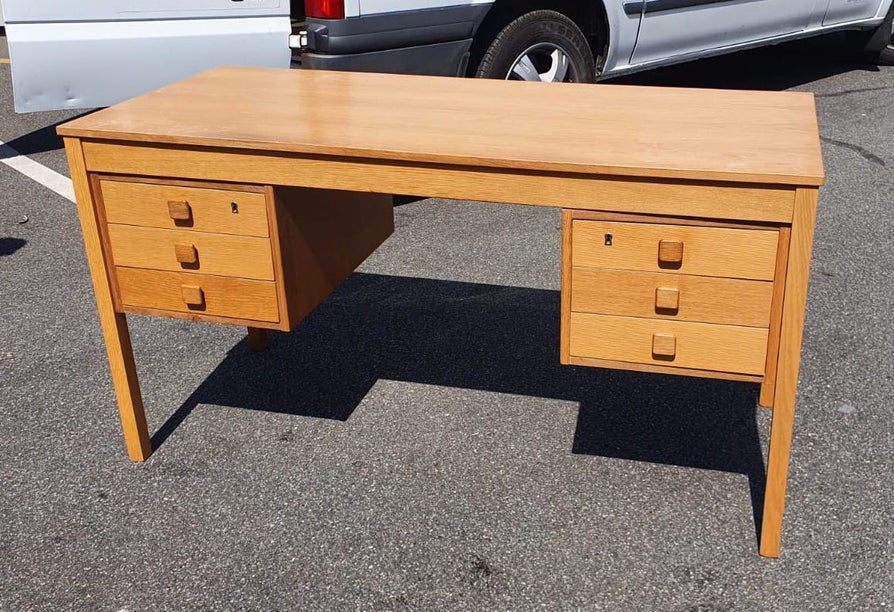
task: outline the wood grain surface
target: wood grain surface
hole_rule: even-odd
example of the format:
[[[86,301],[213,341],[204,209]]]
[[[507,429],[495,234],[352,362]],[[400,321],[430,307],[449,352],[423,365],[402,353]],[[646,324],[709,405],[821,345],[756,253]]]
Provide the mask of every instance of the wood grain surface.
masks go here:
[[[623,269],[659,272],[668,271],[699,275],[762,280],[773,280],[775,272],[779,231],[718,228],[646,223],[628,223],[576,220],[572,223],[572,261],[574,266]],[[681,265],[663,269],[659,261],[659,244],[663,241],[679,241],[684,245]],[[606,235],[611,235],[611,245],[607,244]]]
[[[570,318],[572,299],[572,246],[571,242],[573,218],[573,211],[565,209],[562,213],[561,256],[561,280],[560,297],[561,301],[560,312],[560,363],[567,366],[570,362]]]
[[[268,200],[271,204],[271,218],[274,222],[272,237],[274,251],[281,254],[276,263],[277,282],[283,287],[280,306],[284,321],[289,328],[294,327],[330,295],[334,289],[366,259],[394,230],[392,197],[386,194],[282,187],[269,187]]]
[[[278,322],[279,316],[276,287],[273,282],[175,272],[118,267],[117,273],[122,302],[126,306],[147,308],[193,314],[195,319],[202,319],[203,315],[270,322]],[[190,307],[188,295],[196,293],[196,289],[201,291],[202,303],[200,308]],[[186,296],[183,290],[184,286],[190,288]]]
[[[578,313],[572,312],[570,316],[570,351],[572,356],[650,364],[671,365],[687,368],[757,375],[763,375],[766,356],[768,330],[758,328]],[[671,335],[675,337],[675,355],[672,361],[654,358],[652,351],[654,334]]]
[[[200,231],[266,237],[269,233],[264,194],[249,192],[120,181],[106,179],[100,182],[106,217],[109,223],[114,223],[173,229],[189,229]],[[179,202],[188,206],[190,219],[176,222],[169,212],[169,202]],[[232,211],[235,202],[237,212]]]
[[[589,367],[615,369],[640,372],[664,374],[678,376],[688,376],[714,379],[758,383],[762,381],[762,376],[727,372],[695,369],[661,365],[657,362],[648,364],[575,356],[571,356],[562,364]]]
[[[403,194],[591,210],[763,222],[791,222],[795,189],[752,184],[599,177],[580,173],[570,174],[399,161],[384,162],[376,159],[319,156],[190,146],[154,145],[87,140],[81,143],[89,171],[139,175],[146,180],[151,176],[330,189]]]
[[[274,275],[270,240],[266,238],[179,230],[170,230],[127,225],[109,224],[108,229],[114,263],[118,266],[188,272],[266,280],[274,280]],[[187,254],[191,247],[197,258],[197,263],[192,265],[177,253]]]
[[[129,331],[125,314],[116,310],[113,298],[114,287],[109,273],[100,230],[103,222],[94,203],[90,180],[85,167],[81,144],[77,139],[64,138],[64,144],[70,168],[86,252],[102,328],[123,431],[128,454],[132,461],[144,461],[152,454],[152,447],[147,425]]]
[[[769,338],[767,357],[767,364],[765,368],[765,377],[762,382],[759,398],[759,405],[769,408],[773,406],[775,394],[775,388],[780,341],[780,334],[782,322],[782,309],[784,301],[787,266],[790,246],[791,226],[782,226],[780,230],[780,236],[771,310],[770,315]]]
[[[781,333],[775,385],[775,393],[767,465],[767,478],[764,503],[760,545],[760,554],[767,557],[778,557],[779,553],[795,410],[802,339],[808,288],[809,274],[817,207],[818,193],[817,189],[798,189],[786,269],[786,280],[781,322]]]
[[[61,136],[318,154],[558,172],[805,185],[820,185],[824,180],[813,94],[800,92],[741,91],[578,84],[552,84],[403,75],[304,70],[220,67],[64,124],[56,130]],[[543,112],[557,107],[561,112]]]
[[[769,326],[773,287],[772,282],[676,274],[610,270],[591,268],[573,268],[571,278],[571,311],[581,312],[748,326],[765,328]],[[659,289],[664,289],[666,294],[675,289],[678,302],[675,311],[671,306],[660,308],[658,302],[660,296]]]

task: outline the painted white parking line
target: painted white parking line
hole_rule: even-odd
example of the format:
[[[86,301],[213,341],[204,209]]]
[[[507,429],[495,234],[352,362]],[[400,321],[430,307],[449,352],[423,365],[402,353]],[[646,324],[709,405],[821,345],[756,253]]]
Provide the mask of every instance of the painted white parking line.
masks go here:
[[[74,189],[71,180],[67,177],[19,153],[14,149],[0,140],[0,162],[14,169],[74,203],[75,201]]]

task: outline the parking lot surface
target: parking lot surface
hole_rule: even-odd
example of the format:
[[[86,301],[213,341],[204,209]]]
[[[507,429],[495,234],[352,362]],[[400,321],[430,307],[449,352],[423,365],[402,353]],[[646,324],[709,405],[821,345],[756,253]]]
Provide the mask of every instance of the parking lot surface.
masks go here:
[[[158,451],[143,465],[126,457],[74,203],[0,163],[0,611],[51,610],[881,610],[894,605],[894,319],[894,68],[870,68],[841,56],[838,37],[829,37],[637,75],[623,82],[694,87],[788,89],[815,92],[827,177],[820,196],[781,558],[758,557],[754,514],[760,507],[770,412],[756,407],[758,385],[559,366],[559,211],[469,202],[402,199],[396,207],[396,233],[327,301],[291,334],[272,333],[267,352],[250,354],[241,328],[132,316],[130,322],[148,418]],[[0,141],[54,171],[69,174],[55,125],[76,113],[14,114],[8,64],[0,62]]]

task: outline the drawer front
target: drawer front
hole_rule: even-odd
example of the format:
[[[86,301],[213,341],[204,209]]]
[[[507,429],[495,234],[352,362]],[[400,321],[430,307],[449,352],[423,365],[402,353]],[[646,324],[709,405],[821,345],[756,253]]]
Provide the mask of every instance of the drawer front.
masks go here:
[[[673,272],[696,275],[762,280],[770,280],[774,278],[778,240],[778,230],[739,229],[663,224],[581,220],[572,221],[572,265],[580,267],[591,267],[659,272]]]
[[[276,288],[273,282],[172,272],[118,267],[116,271],[122,304],[126,306],[155,309],[200,315],[209,315],[270,322],[279,322]]]
[[[150,228],[127,225],[109,224],[108,229],[114,265],[119,266],[188,272],[264,280],[274,280],[274,274],[270,241],[266,238]]]
[[[139,183],[108,180],[102,180],[100,184],[107,222],[112,223],[172,229],[190,229],[198,231],[265,237],[269,235],[265,198],[263,193]]]
[[[573,268],[571,279],[571,310],[577,312],[653,318],[759,327],[769,327],[773,288],[772,282],[675,274],[625,271],[590,268]]]
[[[607,360],[756,375],[764,375],[768,334],[767,329],[722,325],[577,313],[570,313],[570,352],[572,356]]]

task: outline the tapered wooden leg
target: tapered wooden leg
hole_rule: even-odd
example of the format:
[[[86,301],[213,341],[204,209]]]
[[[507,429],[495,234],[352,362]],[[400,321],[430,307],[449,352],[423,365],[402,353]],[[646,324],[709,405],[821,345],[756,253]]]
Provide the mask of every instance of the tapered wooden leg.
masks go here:
[[[791,233],[782,318],[781,335],[776,376],[776,385],[767,464],[767,475],[759,554],[766,557],[779,557],[781,535],[797,388],[802,336],[817,199],[817,189],[798,189],[796,196]]]
[[[264,351],[267,347],[267,339],[266,330],[261,328],[247,327],[248,334],[247,338],[249,347],[252,352],[259,352]]]
[[[129,457],[134,461],[145,461],[152,453],[151,440],[148,431],[127,323],[124,314],[111,312],[110,316],[101,314],[104,308],[100,307],[101,321],[115,390],[118,403],[119,413]]]
[[[71,171],[86,252],[104,337],[124,435],[129,457],[135,461],[144,461],[152,452],[150,436],[148,432],[130,338],[125,315],[115,310],[111,281],[104,258],[99,227],[100,222],[93,202],[80,141],[72,138],[64,138],[65,147]]]

